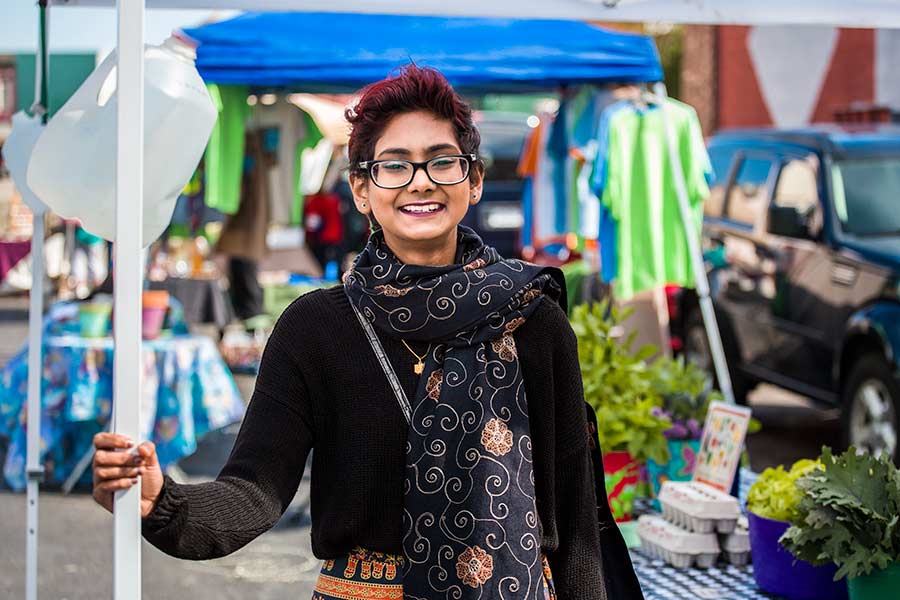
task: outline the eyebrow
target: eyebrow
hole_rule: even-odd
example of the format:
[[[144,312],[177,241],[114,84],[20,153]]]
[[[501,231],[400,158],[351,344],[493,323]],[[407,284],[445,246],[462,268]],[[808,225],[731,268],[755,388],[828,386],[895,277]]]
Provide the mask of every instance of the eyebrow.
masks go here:
[[[453,150],[459,152],[459,150],[455,145],[447,143],[439,144],[431,146],[426,150],[426,155],[445,150]],[[385,154],[394,154],[407,156],[411,155],[411,152],[405,148],[389,148],[381,151],[377,156],[381,156]]]

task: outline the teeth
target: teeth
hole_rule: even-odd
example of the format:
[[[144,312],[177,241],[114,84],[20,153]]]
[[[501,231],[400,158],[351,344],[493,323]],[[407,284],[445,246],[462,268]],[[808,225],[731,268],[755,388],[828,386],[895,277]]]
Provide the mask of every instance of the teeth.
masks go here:
[[[406,212],[419,213],[427,213],[434,212],[440,209],[442,205],[436,204],[430,204],[428,205],[418,205],[414,206],[412,205],[403,207],[400,209]]]

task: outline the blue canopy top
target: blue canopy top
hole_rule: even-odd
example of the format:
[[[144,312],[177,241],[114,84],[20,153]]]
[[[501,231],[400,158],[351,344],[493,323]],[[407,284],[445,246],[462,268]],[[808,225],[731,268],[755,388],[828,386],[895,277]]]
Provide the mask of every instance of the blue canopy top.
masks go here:
[[[197,65],[206,82],[248,85],[259,87],[286,87],[298,91],[321,92],[349,92],[378,80],[410,61],[439,69],[456,86],[468,92],[536,91],[557,88],[560,84],[661,81],[662,71],[655,45],[649,37],[608,31],[585,23],[559,20],[523,20],[314,13],[247,13],[232,19],[184,31],[199,42]]]

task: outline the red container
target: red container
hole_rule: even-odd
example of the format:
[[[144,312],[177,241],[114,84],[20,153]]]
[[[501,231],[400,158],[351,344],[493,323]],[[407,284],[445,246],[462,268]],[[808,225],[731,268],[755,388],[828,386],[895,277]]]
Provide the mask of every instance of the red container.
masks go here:
[[[626,522],[632,520],[633,504],[639,478],[639,463],[626,451],[605,452],[603,456],[604,472],[607,495],[612,512],[617,522]]]
[[[157,338],[160,334],[168,307],[169,296],[167,291],[144,291],[142,295],[142,337],[146,340],[152,340]]]

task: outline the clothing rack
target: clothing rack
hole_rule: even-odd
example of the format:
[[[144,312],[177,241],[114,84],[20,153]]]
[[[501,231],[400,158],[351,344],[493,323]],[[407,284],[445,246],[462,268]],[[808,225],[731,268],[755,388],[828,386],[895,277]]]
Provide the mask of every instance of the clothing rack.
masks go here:
[[[692,265],[696,290],[709,344],[715,372],[720,389],[726,401],[731,404],[735,403],[733,388],[716,317],[710,294],[710,289],[700,245],[696,235],[691,226],[692,218],[684,172],[677,146],[676,136],[667,112],[666,101],[668,97],[665,83],[659,82],[654,84],[651,91],[646,85],[642,85],[640,94],[634,101],[656,106],[661,110],[661,117],[666,136],[667,149],[673,170],[676,175],[674,179],[681,217]]]

